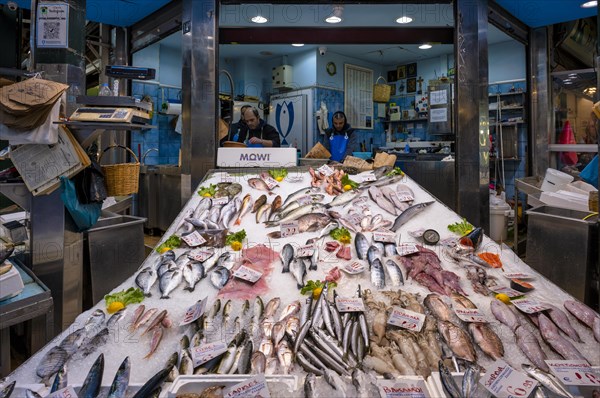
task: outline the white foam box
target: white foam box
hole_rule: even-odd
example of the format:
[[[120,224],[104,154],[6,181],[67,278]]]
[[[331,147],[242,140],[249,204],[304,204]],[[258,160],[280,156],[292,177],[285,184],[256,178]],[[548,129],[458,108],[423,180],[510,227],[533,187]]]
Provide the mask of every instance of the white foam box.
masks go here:
[[[24,286],[22,279],[17,269],[13,266],[6,274],[0,275],[0,301],[13,297],[19,294],[23,290]],[[4,264],[12,264],[7,259]]]
[[[176,398],[178,394],[191,393],[200,393],[207,388],[212,386],[219,385],[229,387],[256,376],[257,375],[218,375],[192,375],[178,376],[171,385],[167,393],[166,397],[171,398]],[[291,375],[266,375],[267,386],[271,390],[274,386],[280,391],[283,389],[288,391],[291,394],[298,390],[298,380],[297,376]]]

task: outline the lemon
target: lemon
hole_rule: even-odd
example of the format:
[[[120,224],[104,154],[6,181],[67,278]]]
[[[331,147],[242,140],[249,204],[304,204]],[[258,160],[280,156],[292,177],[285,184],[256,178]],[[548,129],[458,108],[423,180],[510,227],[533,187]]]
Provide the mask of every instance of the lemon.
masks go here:
[[[231,243],[231,246],[232,250],[237,251],[241,250],[242,248],[242,243],[238,241],[235,241]]]
[[[107,312],[111,314],[116,312],[124,308],[125,306],[122,302],[116,301],[114,302],[113,302],[107,306]]]
[[[505,294],[501,293],[500,293],[496,295],[495,298],[501,301],[506,304],[510,304],[511,300],[510,301],[510,297]]]
[[[313,292],[313,298],[314,300],[318,299],[321,293],[323,288],[322,287],[318,287],[314,289],[313,288],[312,294]]]
[[[208,193],[205,193],[201,196],[206,197],[212,197],[212,195],[211,194],[207,192]]]
[[[349,184],[347,184],[343,186],[344,191],[348,191],[352,189],[352,186]]]
[[[160,254],[162,254],[170,250],[173,250],[169,247],[164,247],[160,250]]]
[[[279,176],[274,179],[279,182],[283,181],[284,177],[283,176]]]

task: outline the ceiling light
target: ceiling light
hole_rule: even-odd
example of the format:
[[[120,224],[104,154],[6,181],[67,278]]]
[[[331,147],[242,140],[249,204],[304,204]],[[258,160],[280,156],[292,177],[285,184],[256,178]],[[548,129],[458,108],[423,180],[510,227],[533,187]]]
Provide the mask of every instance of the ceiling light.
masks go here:
[[[292,46],[297,47],[301,47],[305,45],[302,43],[292,43]]]
[[[334,5],[332,14],[325,19],[325,22],[333,24],[340,23],[342,20],[343,6],[335,6]]]
[[[396,23],[401,24],[407,24],[412,22],[414,20],[410,17],[406,16],[399,17],[401,18],[396,19]]]
[[[567,76],[570,78],[576,78],[579,76],[575,73],[571,73]]]
[[[419,46],[419,49],[423,49],[423,50],[432,48],[432,45],[428,44],[423,44]]]
[[[563,84],[568,85],[574,84],[573,83],[573,82],[568,80],[564,80],[563,83]]]
[[[599,3],[595,0],[593,1],[587,1],[583,3],[582,3],[580,7],[585,8],[589,8],[596,7],[598,4]]]
[[[268,20],[267,18],[260,15],[258,15],[252,18],[251,17],[251,21],[258,24],[262,24],[268,22]]]
[[[597,89],[597,88],[592,86],[583,90],[583,93],[589,96],[593,96],[596,93]]]

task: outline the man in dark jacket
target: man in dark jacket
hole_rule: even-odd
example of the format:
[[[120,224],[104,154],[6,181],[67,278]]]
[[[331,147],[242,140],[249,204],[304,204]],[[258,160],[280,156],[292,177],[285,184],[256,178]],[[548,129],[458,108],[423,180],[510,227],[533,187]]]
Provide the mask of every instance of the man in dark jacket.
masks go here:
[[[240,117],[239,121],[230,125],[229,130],[227,135],[220,140],[220,145],[222,146],[224,142],[228,141],[241,142],[240,138],[243,134],[244,138],[247,134],[247,130],[248,128],[244,120],[244,116],[243,115],[246,109],[251,108],[251,105],[243,105],[240,109]]]
[[[280,147],[280,138],[279,134],[275,128],[267,123],[259,117],[259,113],[257,109],[252,106],[244,111],[243,116],[245,122],[247,126],[247,130],[240,132],[239,142],[247,142],[247,146],[252,147]]]
[[[358,149],[358,144],[357,137],[350,125],[347,122],[346,115],[341,111],[333,113],[332,122],[333,126],[325,131],[325,136],[323,140],[323,145],[331,154],[331,160],[342,162],[346,156],[350,155]]]

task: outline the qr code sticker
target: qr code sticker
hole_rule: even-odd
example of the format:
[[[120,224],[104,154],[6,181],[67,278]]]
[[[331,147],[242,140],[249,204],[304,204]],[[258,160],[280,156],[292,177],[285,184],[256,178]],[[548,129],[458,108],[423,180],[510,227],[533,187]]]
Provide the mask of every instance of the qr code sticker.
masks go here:
[[[60,22],[44,22],[43,25],[43,38],[49,40],[55,39],[59,39],[60,26]]]

